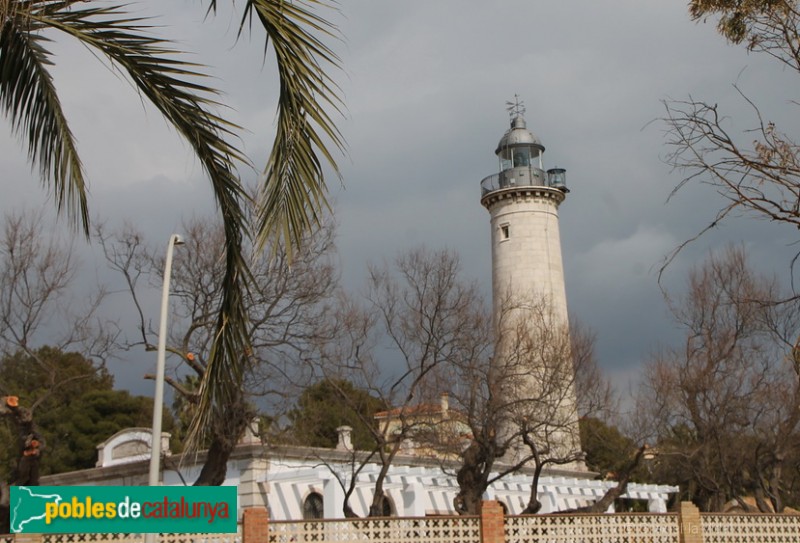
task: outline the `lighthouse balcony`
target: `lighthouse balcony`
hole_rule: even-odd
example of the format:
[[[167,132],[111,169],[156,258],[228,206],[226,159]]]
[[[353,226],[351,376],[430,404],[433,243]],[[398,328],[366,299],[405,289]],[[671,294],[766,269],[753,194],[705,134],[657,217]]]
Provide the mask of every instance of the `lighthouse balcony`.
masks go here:
[[[536,167],[519,167],[506,170],[500,173],[488,176],[481,181],[481,197],[498,190],[519,187],[546,187],[558,189],[564,192],[568,192],[564,180],[563,170],[559,170],[559,175],[553,175],[553,170],[546,172]]]

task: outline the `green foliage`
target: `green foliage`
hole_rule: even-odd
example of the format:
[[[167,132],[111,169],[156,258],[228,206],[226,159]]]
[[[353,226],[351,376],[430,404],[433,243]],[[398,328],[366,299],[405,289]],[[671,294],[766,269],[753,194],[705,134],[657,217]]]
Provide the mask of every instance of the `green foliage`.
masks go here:
[[[746,39],[752,39],[761,29],[759,23],[761,18],[771,13],[780,14],[796,8],[796,1],[792,0],[691,0],[689,5],[690,13],[693,19],[699,19],[714,15],[719,15],[718,32],[733,43],[739,44]]]
[[[308,446],[332,448],[336,446],[338,439],[336,428],[340,426],[349,426],[353,428],[352,441],[355,450],[373,450],[375,445],[370,426],[374,421],[374,414],[386,408],[385,404],[364,390],[356,388],[352,383],[343,380],[325,379],[305,389],[298,399],[296,408],[288,414],[292,424],[291,433],[296,443]]]
[[[149,427],[152,422],[152,399],[131,395],[126,391],[113,390],[113,378],[104,367],[98,367],[90,360],[77,353],[65,353],[50,347],[43,347],[34,352],[32,356],[18,352],[0,359],[0,394],[19,396],[21,405],[34,409],[34,421],[46,442],[42,458],[41,475],[94,467],[97,456],[96,446],[122,429],[137,426]],[[0,439],[7,445],[0,450],[0,477],[6,478],[16,462],[18,452],[15,434],[10,421],[5,421],[0,427]],[[170,431],[173,425],[171,416],[167,415],[164,424],[165,431]]]
[[[113,378],[104,367],[96,367],[93,362],[76,353],[63,353],[57,349],[49,347],[41,347],[31,357],[20,350],[0,360],[0,374],[3,378],[0,382],[0,392],[4,395],[14,395],[19,397],[22,404],[29,405],[52,389],[53,399],[63,400],[87,390],[96,389],[113,389]]]
[[[47,436],[49,446],[45,454],[43,463],[48,471],[53,473],[93,467],[97,458],[96,446],[122,429],[133,427],[150,427],[152,423],[152,399],[141,396],[132,396],[127,391],[111,390],[96,390],[89,391],[72,401],[67,408],[60,413],[53,413],[43,418],[42,427],[51,435]],[[170,431],[169,422],[165,431]]]
[[[656,448],[663,453],[658,456],[654,465],[653,474],[657,481],[664,484],[679,486],[680,490],[680,501],[692,501],[704,508],[706,500],[703,497],[703,490],[697,483],[695,473],[700,472],[709,476],[720,469],[720,459],[703,454],[702,443],[698,442],[696,432],[686,424],[677,424],[668,428],[664,435],[660,438]],[[736,446],[733,450],[737,452],[745,447],[743,439]],[[726,442],[729,436],[725,436]]]
[[[617,473],[624,469],[630,463],[637,448],[633,440],[621,433],[615,426],[611,426],[596,418],[590,417],[584,417],[579,422],[581,442],[582,447],[586,454],[586,464],[590,470],[598,472],[604,476],[610,473]]]

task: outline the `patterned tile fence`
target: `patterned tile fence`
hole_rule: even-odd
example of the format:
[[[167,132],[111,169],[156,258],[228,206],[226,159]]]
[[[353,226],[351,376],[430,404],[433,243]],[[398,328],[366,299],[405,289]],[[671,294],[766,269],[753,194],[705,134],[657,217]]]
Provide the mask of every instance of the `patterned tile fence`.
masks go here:
[[[678,514],[604,514],[602,515],[548,515],[514,516],[506,517],[505,528],[505,542],[510,543],[629,543],[635,542],[650,543],[679,543],[680,526]]]
[[[797,543],[800,539],[800,515],[710,514],[706,513],[701,515],[704,543]]]
[[[331,543],[484,543],[488,541],[502,541],[508,543],[800,543],[800,515],[720,514],[701,514],[691,504],[683,503],[678,514],[627,514],[503,516],[499,506],[486,508],[483,517],[438,516],[411,518],[386,518],[282,522],[268,521],[266,510],[254,511],[264,530],[246,531],[247,515],[242,533],[250,536],[235,534],[161,534],[159,543],[303,543],[308,542]],[[143,543],[143,534],[26,534],[1,536],[0,543]]]
[[[427,543],[481,543],[481,533],[479,517],[421,517],[417,518],[386,518],[292,522],[269,522],[269,543],[322,542],[354,542],[361,541],[375,543],[399,543],[404,542]]]

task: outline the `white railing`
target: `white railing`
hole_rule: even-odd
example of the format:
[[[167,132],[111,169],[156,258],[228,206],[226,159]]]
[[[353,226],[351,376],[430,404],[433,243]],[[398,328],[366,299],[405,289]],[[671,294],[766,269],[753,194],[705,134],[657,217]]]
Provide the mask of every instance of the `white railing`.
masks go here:
[[[800,539],[800,515],[728,514],[714,514],[702,513],[701,518],[704,543],[797,543]]]
[[[506,543],[679,543],[679,522],[677,514],[609,514],[607,515],[548,515],[508,516],[505,520]]]
[[[294,522],[270,522],[270,534],[269,543],[334,542],[346,542],[367,541],[374,543],[481,543],[480,521],[478,517],[435,517],[403,518],[382,518]]]

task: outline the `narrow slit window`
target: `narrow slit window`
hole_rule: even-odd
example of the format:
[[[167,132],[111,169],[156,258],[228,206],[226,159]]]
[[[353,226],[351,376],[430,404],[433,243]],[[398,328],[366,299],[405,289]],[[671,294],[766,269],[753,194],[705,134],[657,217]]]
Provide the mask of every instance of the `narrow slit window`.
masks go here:
[[[500,228],[501,232],[501,239],[504,240],[509,238],[510,232],[509,226],[508,224],[504,224],[503,226],[502,224]]]

